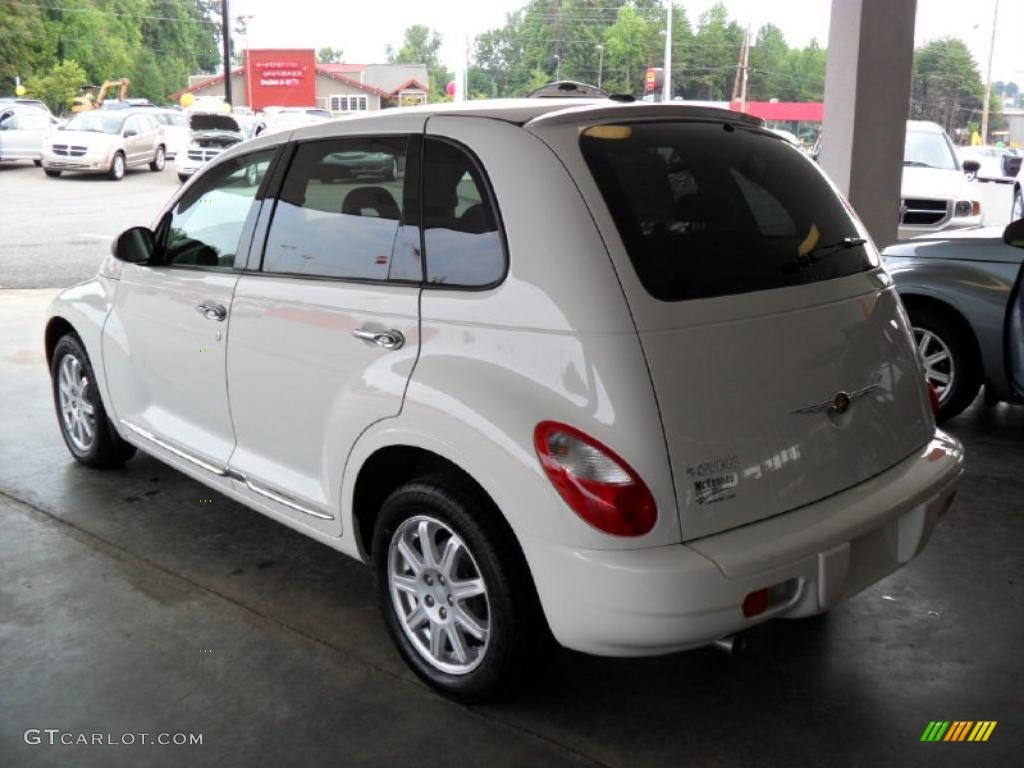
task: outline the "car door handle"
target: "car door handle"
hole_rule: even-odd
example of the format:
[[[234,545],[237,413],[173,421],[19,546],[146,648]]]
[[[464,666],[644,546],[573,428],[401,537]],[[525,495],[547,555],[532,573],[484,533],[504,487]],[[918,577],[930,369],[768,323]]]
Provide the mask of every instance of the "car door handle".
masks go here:
[[[385,349],[392,350],[396,350],[400,348],[404,345],[405,339],[404,335],[400,332],[396,330],[380,331],[374,331],[362,329],[356,329],[351,333],[357,338],[362,340],[369,341]]]
[[[196,305],[197,311],[209,320],[220,321],[224,321],[227,314],[227,309],[223,305],[206,302],[201,302]]]

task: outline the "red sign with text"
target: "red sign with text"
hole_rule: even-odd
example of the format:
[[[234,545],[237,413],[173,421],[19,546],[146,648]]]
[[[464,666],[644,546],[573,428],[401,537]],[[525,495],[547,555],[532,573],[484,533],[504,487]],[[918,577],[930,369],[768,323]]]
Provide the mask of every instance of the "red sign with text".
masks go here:
[[[249,105],[257,110],[270,106],[296,106],[311,107],[316,106],[316,62],[314,49],[247,49],[246,54],[246,94]]]

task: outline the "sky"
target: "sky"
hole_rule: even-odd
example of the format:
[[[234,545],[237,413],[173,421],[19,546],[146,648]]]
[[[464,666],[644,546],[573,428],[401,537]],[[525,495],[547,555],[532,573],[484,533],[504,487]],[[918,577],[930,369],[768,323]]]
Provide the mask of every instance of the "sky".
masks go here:
[[[231,15],[249,14],[249,47],[320,47],[328,45],[344,49],[346,61],[358,63],[384,62],[386,44],[400,47],[404,27],[422,22],[443,34],[442,60],[452,69],[465,54],[466,38],[503,25],[506,14],[525,6],[525,0],[374,0],[355,3],[340,3],[315,0],[231,0]],[[953,35],[964,40],[973,53],[983,77],[988,59],[994,0],[917,0],[916,42]],[[769,20],[780,27],[791,45],[803,46],[813,38],[827,45],[831,0],[724,0],[731,14],[741,23],[750,23],[754,29]],[[1021,33],[1024,29],[1024,0],[1000,0],[992,80],[1014,80],[1024,86],[1024,48],[1021,44]],[[716,0],[683,0],[682,4],[693,24]]]

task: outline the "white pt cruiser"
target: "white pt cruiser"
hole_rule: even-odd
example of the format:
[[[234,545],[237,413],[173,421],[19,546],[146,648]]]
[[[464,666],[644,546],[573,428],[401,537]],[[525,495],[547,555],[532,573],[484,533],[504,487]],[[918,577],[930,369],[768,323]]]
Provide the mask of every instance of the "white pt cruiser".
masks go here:
[[[126,230],[94,279],[65,291],[54,302],[45,337],[59,422],[70,453],[89,466],[118,465],[140,448],[214,489],[374,568],[385,623],[404,658],[426,682],[461,700],[480,699],[515,677],[549,634],[565,647],[606,656],[654,655],[713,644],[769,618],[818,615],[915,558],[952,502],[964,461],[960,444],[938,430],[904,311],[864,229],[814,163],[752,118],[720,110],[614,101],[535,99],[406,109],[268,135],[226,151],[183,188],[150,228]],[[353,157],[392,155],[398,178],[361,178]]]

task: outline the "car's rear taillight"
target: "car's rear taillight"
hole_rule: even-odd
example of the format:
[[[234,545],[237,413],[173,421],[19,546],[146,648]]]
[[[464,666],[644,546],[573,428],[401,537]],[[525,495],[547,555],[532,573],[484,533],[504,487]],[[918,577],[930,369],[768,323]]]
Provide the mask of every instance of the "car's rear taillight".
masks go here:
[[[927,382],[926,385],[928,389],[929,400],[934,414],[937,415],[939,411],[940,404],[940,400],[938,392],[935,386],[931,382]]]
[[[653,527],[657,518],[656,504],[650,491],[635,471],[608,447],[577,429],[557,422],[545,421],[537,425],[534,434],[535,447],[542,465],[549,479],[572,510],[585,521],[603,532],[620,536],[638,536],[648,533]]]

